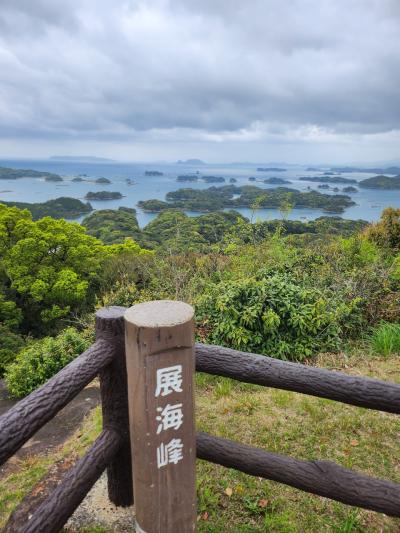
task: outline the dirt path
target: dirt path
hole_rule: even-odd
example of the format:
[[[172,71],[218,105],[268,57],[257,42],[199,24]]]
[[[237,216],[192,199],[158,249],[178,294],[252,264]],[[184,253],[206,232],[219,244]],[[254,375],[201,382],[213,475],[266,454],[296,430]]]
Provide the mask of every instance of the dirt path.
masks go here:
[[[53,419],[34,435],[0,470],[0,477],[10,474],[13,470],[17,470],[19,459],[31,455],[44,455],[53,449],[63,444],[81,425],[84,418],[100,401],[98,385],[91,384],[81,392]],[[63,531],[74,532],[89,527],[100,527],[111,533],[134,533],[134,517],[133,508],[117,508],[108,500],[106,472],[101,477],[69,520]],[[52,466],[44,477],[33,488],[22,501],[18,511],[13,513],[4,531],[10,533],[19,530],[25,522],[27,514],[37,505],[41,503],[47,494],[57,486],[65,472],[72,466],[70,458],[64,458]],[[8,397],[4,382],[0,380],[0,416],[18,402]]]
[[[100,402],[99,392],[99,388],[93,384],[91,384],[83,390],[65,407],[50,421],[37,432],[3,467],[0,467],[0,476],[4,475],[9,472],[13,465],[21,458],[31,455],[45,454],[56,447],[62,444],[78,429],[86,415]],[[0,416],[18,402],[8,397],[6,388],[3,380],[0,380]]]

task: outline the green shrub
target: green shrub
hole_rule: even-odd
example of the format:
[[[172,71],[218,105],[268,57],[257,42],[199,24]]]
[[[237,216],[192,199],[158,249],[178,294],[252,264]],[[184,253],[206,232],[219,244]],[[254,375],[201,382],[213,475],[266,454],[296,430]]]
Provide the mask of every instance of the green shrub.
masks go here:
[[[210,286],[204,295],[198,300],[196,309],[200,330],[209,332],[206,341],[227,346],[246,351],[260,353],[279,358],[300,360],[322,351],[337,350],[340,346],[344,330],[350,322],[358,318],[357,299],[346,304],[329,291],[306,287],[289,274],[275,273],[260,279],[252,278]]]
[[[89,333],[79,333],[75,328],[67,328],[56,337],[46,337],[29,345],[18,354],[14,362],[6,369],[6,381],[10,394],[15,397],[22,397],[28,394],[44,383],[59,371],[66,365],[88,348],[91,342]]]
[[[16,333],[13,332],[3,324],[0,324],[0,378],[4,375],[5,370],[8,365],[13,362],[16,357],[17,353],[21,350],[24,345],[24,341],[22,337]]]
[[[396,353],[400,353],[400,324],[396,323],[390,323],[382,322],[374,331],[371,337],[371,344],[374,351],[379,354],[386,356]]]

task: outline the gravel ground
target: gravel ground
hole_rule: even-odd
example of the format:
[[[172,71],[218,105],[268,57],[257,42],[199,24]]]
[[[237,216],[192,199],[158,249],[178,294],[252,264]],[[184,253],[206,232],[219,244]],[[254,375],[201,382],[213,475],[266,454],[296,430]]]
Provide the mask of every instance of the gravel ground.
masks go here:
[[[101,526],[109,533],[135,533],[134,520],[134,511],[133,507],[124,508],[115,506],[108,500],[107,487],[107,480],[106,473],[103,474],[93,487],[84,500],[72,516],[64,527],[64,532],[73,533],[82,528],[97,526]]]

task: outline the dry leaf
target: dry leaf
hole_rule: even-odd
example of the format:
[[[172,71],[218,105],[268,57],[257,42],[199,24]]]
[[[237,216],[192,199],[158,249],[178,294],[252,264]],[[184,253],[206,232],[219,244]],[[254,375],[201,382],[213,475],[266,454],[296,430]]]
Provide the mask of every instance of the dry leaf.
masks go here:
[[[209,513],[208,512],[204,512],[201,516],[201,519],[207,521],[209,517]]]
[[[268,505],[268,500],[266,499],[260,499],[258,503],[259,507],[264,508]]]
[[[231,497],[233,493],[233,489],[229,487],[227,487],[224,492],[225,492],[225,494],[229,497]]]
[[[351,446],[358,446],[359,444],[359,442],[358,441],[354,439],[355,440],[351,440],[350,442]]]

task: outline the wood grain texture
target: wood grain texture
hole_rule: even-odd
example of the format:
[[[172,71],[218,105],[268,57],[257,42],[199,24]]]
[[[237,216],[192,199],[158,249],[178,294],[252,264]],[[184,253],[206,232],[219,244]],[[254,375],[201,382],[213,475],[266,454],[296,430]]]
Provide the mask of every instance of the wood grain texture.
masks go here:
[[[101,339],[94,343],[91,347],[64,368],[38,389],[22,400],[0,417],[0,464],[4,463],[12,455],[44,425],[88,384],[106,366],[112,361],[116,353],[113,345],[105,340]]]
[[[270,453],[263,450],[206,434],[207,433],[197,433],[197,457],[226,467],[235,469],[248,474],[283,483],[310,493],[322,496],[347,504],[384,513],[390,516],[400,517],[400,485],[392,482],[366,476],[340,466],[330,461],[303,461],[282,455]]]
[[[400,385],[374,379],[351,376],[339,372],[321,369],[300,364],[283,361],[269,357],[252,354],[218,346],[196,344],[195,348],[196,356],[196,370],[210,374],[228,377],[244,382],[282,389],[334,400],[353,405],[393,413],[400,414]]]
[[[84,457],[66,474],[62,482],[51,494],[34,512],[29,519],[27,515],[25,526],[17,533],[58,533],[62,527],[78,506],[109,463],[116,455],[122,443],[120,435],[112,429],[106,429],[100,435]]]
[[[188,533],[195,530],[196,524],[195,463],[194,396],[193,378],[194,374],[194,335],[193,310],[188,305],[177,302],[161,302],[161,310],[157,310],[159,302],[151,302],[147,308],[142,303],[136,313],[135,306],[126,313],[126,347],[132,453],[134,468],[134,486],[136,519],[141,531],[148,533]],[[181,367],[182,384],[166,394],[157,394],[157,371],[170,368]],[[177,441],[182,445],[182,456],[176,463],[168,462],[159,466],[157,451],[164,446]],[[182,423],[179,427],[162,427],[160,413],[169,406],[178,408],[183,416]]]
[[[107,467],[108,491],[110,500],[117,506],[128,506],[133,504],[133,488],[128,406],[127,377],[125,354],[124,318],[125,308],[113,306],[101,309],[96,313],[96,339],[108,342],[112,345],[115,351],[115,356],[110,364],[100,372],[100,385],[103,420],[103,429],[111,428],[118,432],[122,439],[122,444],[118,454]]]

